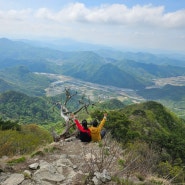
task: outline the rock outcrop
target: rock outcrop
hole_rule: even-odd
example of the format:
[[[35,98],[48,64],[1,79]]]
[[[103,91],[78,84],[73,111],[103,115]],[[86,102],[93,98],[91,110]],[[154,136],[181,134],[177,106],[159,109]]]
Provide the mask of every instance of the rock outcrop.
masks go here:
[[[76,140],[62,141],[56,143],[52,143],[49,148],[53,151],[43,152],[39,152],[43,155],[35,155],[29,158],[23,163],[12,165],[14,166],[1,165],[0,182],[1,185],[52,185],[56,184],[67,185],[75,185],[92,184],[99,185],[103,183],[107,184],[111,181],[111,177],[109,172],[105,169],[101,172],[97,171],[93,174],[91,174],[91,181],[88,178],[90,174],[90,170],[88,164],[88,160],[94,160],[94,156],[90,153],[84,153],[85,150],[90,148],[90,149],[94,150],[98,149],[98,143],[87,143],[89,144],[81,143],[79,140],[75,139]],[[87,156],[85,159],[85,155]]]

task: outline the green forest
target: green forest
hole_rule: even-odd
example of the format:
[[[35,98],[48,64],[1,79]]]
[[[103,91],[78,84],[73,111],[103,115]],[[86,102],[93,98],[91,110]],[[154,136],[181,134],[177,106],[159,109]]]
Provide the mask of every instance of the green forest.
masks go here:
[[[100,121],[104,112],[108,112],[108,119],[105,126],[106,130],[111,133],[112,137],[120,143],[124,149],[130,148],[137,153],[134,155],[140,155],[144,160],[151,151],[150,159],[154,163],[150,164],[150,171],[162,178],[166,176],[171,179],[176,183],[181,183],[185,181],[185,171],[184,167],[185,163],[185,121],[174,114],[161,104],[154,101],[148,101],[136,104],[126,105],[116,100],[116,101],[111,100],[111,102],[107,102],[99,103],[95,106],[89,108],[89,114],[83,111],[79,112],[79,119],[87,118],[89,122],[94,119],[98,119]],[[62,94],[52,98],[40,97],[30,97],[21,93],[11,91],[6,93],[1,94],[0,99],[1,110],[0,129],[0,139],[1,143],[0,147],[0,156],[7,155],[23,155],[32,153],[37,148],[45,143],[45,144],[53,142],[53,139],[51,133],[51,128],[57,129],[58,134],[62,132],[64,120],[60,116],[60,110],[52,107],[53,103],[65,96]],[[78,106],[78,98],[75,100],[70,102],[70,110],[75,110]]]

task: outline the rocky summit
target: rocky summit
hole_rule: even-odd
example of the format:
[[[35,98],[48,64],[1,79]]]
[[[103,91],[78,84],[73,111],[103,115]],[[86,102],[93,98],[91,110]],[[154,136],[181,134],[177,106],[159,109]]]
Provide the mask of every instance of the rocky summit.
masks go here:
[[[47,148],[43,147],[43,149],[36,152],[33,156],[26,157],[26,161],[20,163],[14,164],[10,164],[7,162],[14,159],[5,156],[0,159],[0,184],[3,185],[52,185],[56,184],[60,185],[71,185],[92,184],[96,184],[96,185],[104,183],[111,184],[111,173],[107,169],[103,169],[102,172],[97,171],[93,171],[94,170],[92,165],[92,161],[97,162],[96,158],[98,153],[99,148],[98,143],[83,143],[75,138],[71,138],[64,141],[58,141],[60,142],[50,144]],[[91,176],[91,180],[88,179],[89,175],[92,171],[94,175]]]

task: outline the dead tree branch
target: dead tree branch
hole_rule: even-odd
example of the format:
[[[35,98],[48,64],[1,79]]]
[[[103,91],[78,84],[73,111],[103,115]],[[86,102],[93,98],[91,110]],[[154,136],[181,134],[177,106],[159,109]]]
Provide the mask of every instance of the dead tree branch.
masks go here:
[[[60,114],[62,118],[63,118],[65,122],[64,125],[65,127],[63,131],[58,138],[58,135],[56,140],[56,134],[53,134],[54,141],[60,141],[58,140],[63,139],[73,136],[75,131],[72,134],[70,131],[75,125],[70,118],[70,115],[73,113],[75,115],[80,112],[80,111],[85,110],[87,114],[89,114],[88,109],[89,106],[93,106],[94,105],[89,98],[85,98],[85,95],[82,95],[80,100],[78,101],[79,105],[79,107],[74,111],[69,110],[68,106],[70,99],[71,101],[73,97],[77,95],[77,92],[73,93],[70,89],[71,88],[65,88],[65,100],[62,104],[62,102],[56,102],[54,105],[58,107],[60,110]]]

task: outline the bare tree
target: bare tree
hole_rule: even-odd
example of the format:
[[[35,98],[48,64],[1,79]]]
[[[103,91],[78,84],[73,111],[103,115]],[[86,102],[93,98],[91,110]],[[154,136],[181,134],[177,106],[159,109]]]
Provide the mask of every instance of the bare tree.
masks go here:
[[[70,88],[65,88],[65,98],[64,102],[58,102],[54,103],[54,107],[55,106],[59,107],[61,116],[64,120],[65,121],[64,125],[64,129],[62,133],[58,136],[55,132],[56,131],[52,130],[52,134],[54,139],[54,141],[59,141],[60,139],[64,139],[72,136],[76,134],[77,130],[73,131],[75,132],[70,133],[71,128],[74,127],[75,124],[72,121],[70,117],[72,113],[73,114],[75,115],[78,113],[83,110],[85,110],[87,114],[89,114],[88,109],[89,106],[93,106],[95,104],[93,103],[92,103],[90,99],[85,97],[85,95],[82,95],[80,99],[79,101],[78,99],[79,107],[78,106],[77,110],[73,111],[69,110],[68,106],[69,102],[73,97],[77,95],[77,92],[72,92]]]

